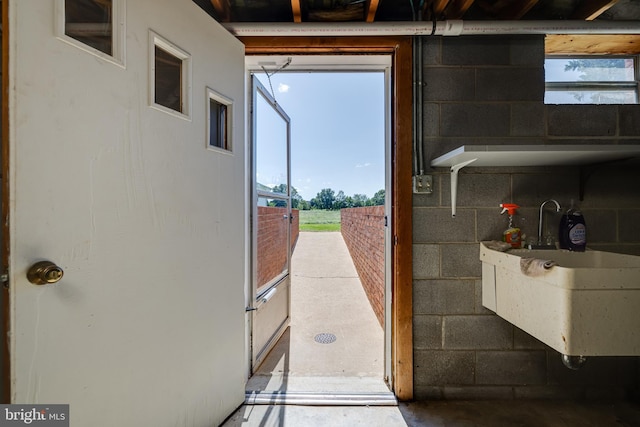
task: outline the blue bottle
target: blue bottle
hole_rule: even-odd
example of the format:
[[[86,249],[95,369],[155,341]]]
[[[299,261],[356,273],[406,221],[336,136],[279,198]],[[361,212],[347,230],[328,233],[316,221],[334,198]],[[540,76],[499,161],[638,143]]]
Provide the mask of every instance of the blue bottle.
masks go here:
[[[561,249],[566,249],[577,252],[584,252],[586,248],[586,223],[581,212],[571,207],[561,218],[559,228],[559,245]]]

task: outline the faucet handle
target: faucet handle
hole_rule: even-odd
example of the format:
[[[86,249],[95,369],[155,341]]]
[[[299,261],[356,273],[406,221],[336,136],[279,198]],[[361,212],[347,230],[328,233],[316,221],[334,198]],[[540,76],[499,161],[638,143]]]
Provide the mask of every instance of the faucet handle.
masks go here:
[[[545,244],[548,246],[555,246],[555,242],[553,237],[551,233],[549,232],[547,232],[545,238]]]

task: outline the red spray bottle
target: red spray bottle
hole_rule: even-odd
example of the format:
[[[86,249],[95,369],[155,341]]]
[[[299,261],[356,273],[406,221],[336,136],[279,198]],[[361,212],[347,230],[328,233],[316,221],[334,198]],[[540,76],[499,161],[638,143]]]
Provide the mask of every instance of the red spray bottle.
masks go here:
[[[520,248],[522,244],[521,241],[521,229],[513,225],[513,215],[515,215],[516,211],[520,206],[516,204],[504,203],[499,206],[503,208],[501,214],[508,212],[509,218],[508,228],[503,233],[503,241],[507,242],[514,248]]]

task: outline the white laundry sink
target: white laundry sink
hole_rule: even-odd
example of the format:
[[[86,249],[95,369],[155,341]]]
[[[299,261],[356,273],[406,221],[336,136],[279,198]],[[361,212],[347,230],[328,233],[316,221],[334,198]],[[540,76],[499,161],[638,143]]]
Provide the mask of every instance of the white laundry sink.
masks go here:
[[[510,322],[564,355],[575,356],[640,356],[640,257],[599,251],[572,252],[565,250],[542,250],[512,249],[505,252],[490,249],[482,242],[480,248],[480,259],[482,263],[482,277],[483,305]],[[558,264],[548,269],[541,268],[533,269],[534,275],[524,274],[521,268],[522,258],[533,258],[537,260],[551,260]]]

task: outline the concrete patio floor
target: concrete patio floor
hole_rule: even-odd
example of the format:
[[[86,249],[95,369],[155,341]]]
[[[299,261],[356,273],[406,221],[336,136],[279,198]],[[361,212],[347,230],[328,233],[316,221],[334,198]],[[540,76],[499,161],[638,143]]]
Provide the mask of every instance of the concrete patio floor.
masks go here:
[[[324,392],[389,392],[383,380],[384,346],[384,334],[365,294],[345,243],[339,232],[301,232],[292,257],[291,276],[291,325],[247,384],[248,391]],[[331,343],[317,343],[314,338],[319,334],[333,334],[337,339]]]

